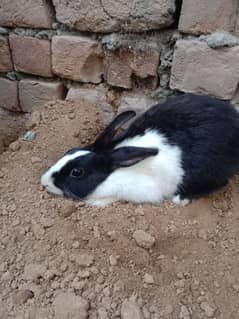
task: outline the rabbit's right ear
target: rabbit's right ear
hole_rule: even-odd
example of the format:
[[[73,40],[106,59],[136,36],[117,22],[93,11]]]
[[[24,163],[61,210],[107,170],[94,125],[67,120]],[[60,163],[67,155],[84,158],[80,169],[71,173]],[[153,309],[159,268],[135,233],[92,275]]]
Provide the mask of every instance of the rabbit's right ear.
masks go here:
[[[136,116],[136,112],[132,111],[127,111],[118,115],[104,130],[96,140],[92,146],[95,151],[107,149],[112,147],[112,143],[119,129],[127,122],[131,119]]]

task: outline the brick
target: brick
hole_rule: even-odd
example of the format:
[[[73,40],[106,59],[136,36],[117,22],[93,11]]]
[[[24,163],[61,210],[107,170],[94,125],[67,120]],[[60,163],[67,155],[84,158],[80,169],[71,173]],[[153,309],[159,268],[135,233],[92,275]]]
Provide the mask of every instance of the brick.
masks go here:
[[[133,110],[136,112],[136,117],[140,116],[142,114],[152,106],[158,103],[156,102],[159,102],[141,93],[138,94],[126,92],[122,94],[119,104],[118,109],[118,114],[119,114],[126,111]],[[126,123],[126,124],[122,127],[126,129],[135,119],[135,116],[134,118]]]
[[[214,50],[214,49],[209,48],[207,44],[203,42],[195,40],[190,41],[184,40],[179,40],[176,45],[176,49],[174,55],[171,77],[170,84],[171,88],[186,92],[208,94],[227,100],[232,99],[236,91],[239,81],[239,46]]]
[[[77,81],[94,83],[96,84],[102,82],[103,66],[103,61],[102,50],[101,46],[98,42],[86,37],[70,36],[54,36],[52,42],[52,54],[53,72],[57,75],[69,79]]]
[[[16,27],[20,27],[43,28],[51,28],[52,24],[54,21],[53,15],[54,17],[53,11],[47,0],[1,0],[0,7],[0,26]]]
[[[15,70],[19,72],[23,72],[29,74],[37,75],[45,77],[52,77],[51,64],[51,44],[49,40],[41,40],[36,38],[30,37],[26,37],[11,35],[10,38],[10,45],[12,52],[13,61]]]
[[[150,108],[152,106],[156,104],[157,104],[157,100],[150,97],[146,95],[139,93],[141,94],[124,93],[121,98],[120,103],[118,109],[118,113],[124,112],[130,110],[134,110],[138,116],[139,115],[140,115]]]
[[[18,82],[16,81],[11,81],[7,79],[3,78],[0,78],[0,97],[1,95],[0,103],[0,107],[1,107],[10,111],[20,111],[20,109],[18,99]]]
[[[235,27],[236,19],[236,15],[238,3],[238,0],[202,0],[198,1],[192,0],[183,0],[183,2],[179,24],[179,30],[186,33],[199,34],[203,34],[210,33],[216,31],[234,31]]]
[[[87,0],[71,0],[69,6],[69,0],[53,0],[56,12],[57,20],[71,27],[81,31],[100,32],[126,31],[137,32],[162,29],[169,26],[174,22],[175,4],[175,0],[157,0],[143,1],[133,0],[129,1],[121,0],[116,1],[114,0]]]
[[[106,93],[100,89],[90,88],[73,87],[71,88],[70,88],[66,97],[66,100],[71,101],[76,101],[81,100],[83,99],[95,104],[99,109],[100,117],[103,124],[106,125],[113,119],[114,113],[112,106],[108,103],[106,95]]]
[[[141,52],[137,51],[121,50],[115,51],[106,51],[105,55],[104,64],[104,77],[108,84],[114,86],[128,89],[132,88],[134,83],[133,77],[136,83],[138,79],[139,81],[138,85],[140,86],[140,80],[142,80],[142,85],[151,88],[155,88],[157,84],[158,76],[159,57],[159,53],[155,51]]]
[[[19,86],[19,95],[20,103],[21,107],[24,112],[31,112],[46,103],[50,101],[60,99],[60,100],[64,99],[65,95],[65,89],[63,84],[59,82],[52,82],[32,80],[25,79],[20,81]]]
[[[0,36],[0,72],[9,72],[13,70],[12,62],[11,59],[11,55],[8,40],[7,38]]]

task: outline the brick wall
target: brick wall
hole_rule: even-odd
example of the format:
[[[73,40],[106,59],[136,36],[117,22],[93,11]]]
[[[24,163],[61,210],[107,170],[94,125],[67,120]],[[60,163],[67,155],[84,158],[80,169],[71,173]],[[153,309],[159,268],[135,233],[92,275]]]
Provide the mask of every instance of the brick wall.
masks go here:
[[[19,0],[1,0],[0,13],[0,107],[15,111],[31,112],[42,104],[53,99],[76,99],[82,96],[98,101],[106,113],[112,112],[112,106],[118,105],[122,109],[133,107],[142,110],[154,102],[177,91],[209,94],[219,98],[239,102],[239,20],[239,0],[182,0],[147,0],[143,1],[101,0]]]

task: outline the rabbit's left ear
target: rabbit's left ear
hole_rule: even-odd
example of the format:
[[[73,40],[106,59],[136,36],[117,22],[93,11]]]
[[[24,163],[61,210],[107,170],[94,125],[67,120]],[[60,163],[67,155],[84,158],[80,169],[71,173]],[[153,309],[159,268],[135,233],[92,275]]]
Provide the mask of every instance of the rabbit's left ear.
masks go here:
[[[104,130],[96,140],[92,146],[95,151],[99,150],[100,151],[111,148],[114,138],[118,132],[119,129],[127,122],[131,119],[137,115],[134,111],[127,111],[118,115]]]
[[[158,154],[159,150],[156,148],[152,148],[132,147],[123,147],[116,149],[111,153],[112,167],[114,169],[122,167],[128,167],[134,165],[143,160],[151,156],[154,156]]]

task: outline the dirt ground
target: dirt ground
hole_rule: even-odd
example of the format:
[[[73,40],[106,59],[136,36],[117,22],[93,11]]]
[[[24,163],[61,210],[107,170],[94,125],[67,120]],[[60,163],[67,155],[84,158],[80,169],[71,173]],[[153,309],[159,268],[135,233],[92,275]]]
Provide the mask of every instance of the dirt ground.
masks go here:
[[[82,202],[74,202],[48,194],[40,186],[40,176],[66,149],[86,143],[93,138],[100,128],[99,115],[95,106],[82,101],[76,105],[64,102],[50,103],[41,111],[34,113],[27,127],[37,133],[36,138],[33,142],[23,141],[20,136],[0,158],[0,318],[29,319],[112,319],[200,319],[239,319],[239,177],[235,177],[226,188],[210,197],[197,201],[186,207],[180,207],[168,202],[158,205],[136,205],[124,203],[118,203],[103,209],[88,207]]]

